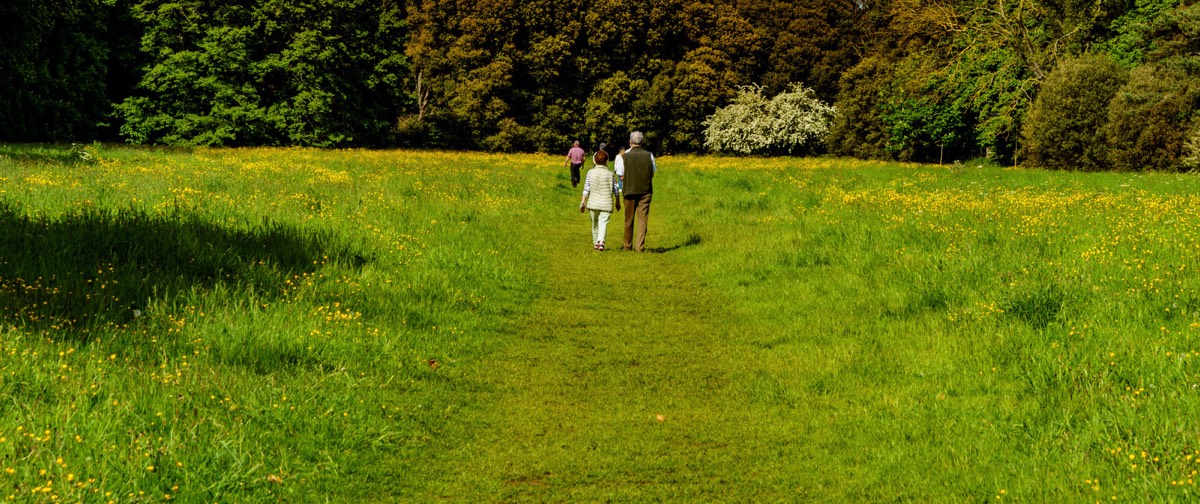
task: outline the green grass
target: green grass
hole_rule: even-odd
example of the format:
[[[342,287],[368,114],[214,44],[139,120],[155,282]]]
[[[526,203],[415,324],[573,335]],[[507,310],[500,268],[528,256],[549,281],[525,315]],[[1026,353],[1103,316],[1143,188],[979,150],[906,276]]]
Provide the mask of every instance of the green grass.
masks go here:
[[[0,489],[16,501],[426,501],[1030,501],[1191,500],[1200,463],[1200,276],[1193,272],[1200,256],[1200,181],[1191,175],[1083,174],[986,167],[916,167],[842,160],[663,157],[650,219],[649,254],[591,251],[587,218],[575,211],[579,196],[553,156],[275,149],[172,151],[89,146],[87,152],[51,146],[0,146]],[[620,241],[619,215],[609,228],[609,248]]]

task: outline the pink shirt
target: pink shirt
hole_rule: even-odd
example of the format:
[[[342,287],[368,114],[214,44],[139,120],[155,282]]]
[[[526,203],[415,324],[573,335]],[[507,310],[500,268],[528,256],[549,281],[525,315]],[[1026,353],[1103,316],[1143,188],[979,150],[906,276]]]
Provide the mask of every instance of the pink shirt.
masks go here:
[[[582,164],[584,161],[585,151],[580,147],[576,146],[569,150],[567,156],[572,164]]]

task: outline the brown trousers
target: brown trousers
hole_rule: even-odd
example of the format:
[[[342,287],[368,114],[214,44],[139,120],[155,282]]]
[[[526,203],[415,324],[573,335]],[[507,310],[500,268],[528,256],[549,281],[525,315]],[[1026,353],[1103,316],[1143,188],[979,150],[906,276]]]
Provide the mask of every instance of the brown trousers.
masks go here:
[[[623,250],[632,250],[643,251],[647,232],[648,215],[653,194],[628,194],[623,197],[625,206],[624,223],[624,237]],[[636,243],[634,239],[635,229],[634,223],[636,215],[637,226]]]

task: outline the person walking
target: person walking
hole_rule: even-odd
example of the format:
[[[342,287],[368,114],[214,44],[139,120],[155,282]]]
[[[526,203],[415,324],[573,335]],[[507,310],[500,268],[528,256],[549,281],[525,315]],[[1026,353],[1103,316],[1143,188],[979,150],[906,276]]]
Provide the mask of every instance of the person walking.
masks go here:
[[[594,167],[588,171],[585,179],[580,206],[580,213],[590,210],[592,227],[593,245],[595,250],[604,251],[607,225],[615,205],[615,210],[619,211],[621,207],[620,200],[620,194],[616,184],[614,174],[607,167],[608,156],[606,151],[598,150],[593,157]]]
[[[570,168],[571,183],[573,188],[577,187],[580,180],[580,171],[584,161],[585,152],[580,145],[580,141],[575,140],[573,146],[569,151],[564,162],[564,167],[569,164]]]
[[[633,131],[629,136],[630,148],[617,158],[615,169],[621,185],[625,207],[624,224],[623,249],[643,252],[647,232],[648,216],[653,192],[652,181],[658,169],[653,154],[642,147],[644,136],[641,131]],[[635,219],[637,226],[637,232],[635,237]]]
[[[619,146],[615,148],[616,152],[614,158],[614,169],[619,166],[621,166],[623,171],[623,158],[624,150]],[[619,191],[623,189],[622,185],[622,181],[620,180],[620,176],[617,176],[617,185]]]

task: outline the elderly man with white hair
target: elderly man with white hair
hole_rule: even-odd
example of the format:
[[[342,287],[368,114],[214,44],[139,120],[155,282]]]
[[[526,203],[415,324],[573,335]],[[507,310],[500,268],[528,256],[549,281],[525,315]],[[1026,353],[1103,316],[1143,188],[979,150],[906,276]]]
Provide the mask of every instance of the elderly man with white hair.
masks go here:
[[[617,158],[615,165],[615,172],[620,179],[623,190],[623,198],[625,206],[623,250],[631,250],[644,251],[645,240],[647,232],[648,215],[653,192],[652,182],[657,170],[655,159],[652,153],[641,147],[645,140],[642,131],[633,131],[630,135],[630,148]],[[635,218],[637,226],[635,238]]]

